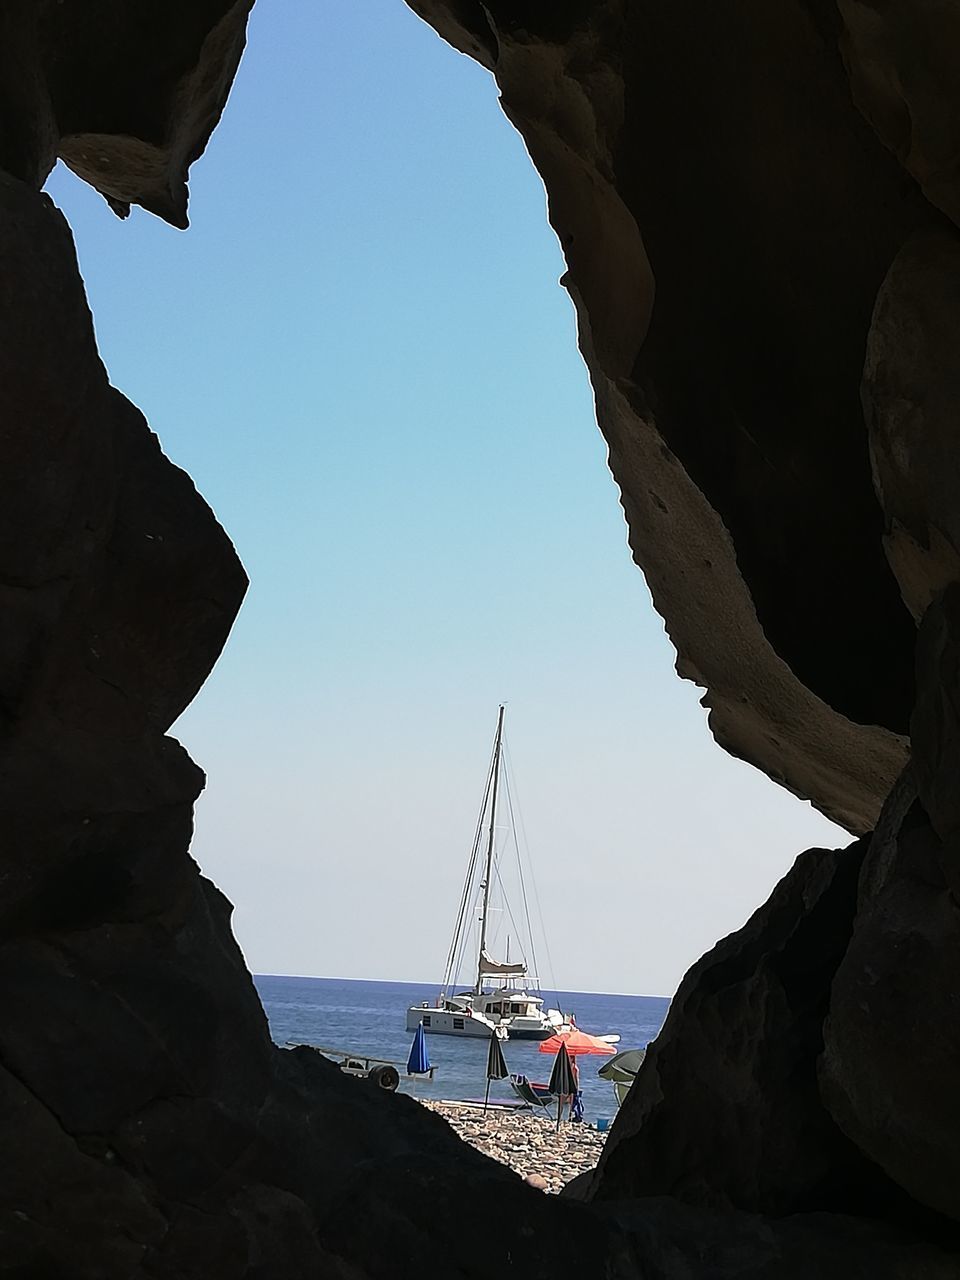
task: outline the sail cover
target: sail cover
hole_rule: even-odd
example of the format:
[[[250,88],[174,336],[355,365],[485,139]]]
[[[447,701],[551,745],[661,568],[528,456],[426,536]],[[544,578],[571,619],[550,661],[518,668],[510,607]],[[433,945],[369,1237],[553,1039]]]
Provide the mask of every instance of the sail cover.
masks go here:
[[[499,962],[491,958],[485,950],[480,953],[480,974],[488,976],[505,976],[526,974],[526,967],[524,962],[516,963]]]

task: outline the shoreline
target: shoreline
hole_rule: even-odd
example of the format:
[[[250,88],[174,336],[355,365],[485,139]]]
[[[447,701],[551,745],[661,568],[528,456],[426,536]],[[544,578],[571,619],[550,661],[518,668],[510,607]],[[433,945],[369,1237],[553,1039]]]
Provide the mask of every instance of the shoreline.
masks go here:
[[[440,1101],[418,1098],[420,1104],[443,1117],[459,1137],[477,1150],[503,1164],[547,1193],[556,1194],[575,1177],[595,1167],[602,1151],[607,1135],[584,1123],[572,1124],[563,1120],[557,1133],[555,1114],[533,1112],[519,1109],[490,1107],[486,1112],[477,1104],[448,1100]]]

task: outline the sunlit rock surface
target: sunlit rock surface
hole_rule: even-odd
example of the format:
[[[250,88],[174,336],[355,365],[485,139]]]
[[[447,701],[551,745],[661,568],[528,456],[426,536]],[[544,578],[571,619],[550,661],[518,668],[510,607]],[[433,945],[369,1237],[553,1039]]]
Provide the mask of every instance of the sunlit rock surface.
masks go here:
[[[870,829],[903,763],[911,704],[913,627],[883,553],[883,515],[874,491],[859,399],[865,341],[878,290],[894,257],[910,235],[939,218],[853,104],[841,54],[842,22],[833,3],[746,4],[559,3],[546,16],[533,4],[448,5],[439,0],[413,0],[412,6],[455,43],[494,65],[506,113],[520,131],[548,189],[549,213],[570,267],[564,280],[577,307],[581,342],[630,529],[631,545],[678,652],[678,671],[703,685],[716,739],[857,833]]]
[[[0,1127],[0,1273],[21,1280],[332,1277],[342,1280],[589,1274],[611,1279],[958,1277],[957,947],[958,579],[953,411],[956,376],[956,22],[935,3],[753,3],[415,0],[444,37],[491,69],[545,184],[633,546],[678,651],[678,670],[702,684],[717,740],[858,833],[879,830],[844,853],[808,851],[752,920],[692,969],[581,1200],[549,1198],[459,1142],[439,1116],[343,1075],[315,1052],[277,1050],[230,930],[230,905],[191,861],[192,808],[204,776],[166,731],[212,669],[247,586],[231,543],[188,478],[163,456],[141,413],[107,383],[65,221],[39,189],[59,154],[123,216],[134,203],[184,227],[187,173],[219,118],[242,51],[249,1],[16,0],[0,7]]]

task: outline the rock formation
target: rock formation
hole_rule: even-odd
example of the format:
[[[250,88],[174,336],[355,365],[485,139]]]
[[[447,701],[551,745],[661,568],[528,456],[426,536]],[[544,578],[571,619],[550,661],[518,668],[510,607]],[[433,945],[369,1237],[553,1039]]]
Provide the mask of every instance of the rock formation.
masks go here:
[[[883,552],[884,517],[874,492],[859,395],[865,339],[878,290],[894,257],[911,234],[941,221],[853,105],[841,56],[842,22],[833,1],[776,5],[624,2],[554,4],[545,22],[532,4],[412,2],[449,39],[494,68],[505,112],[521,133],[547,187],[550,217],[569,264],[565,281],[577,308],[581,342],[628,522],[632,547],[678,652],[678,671],[703,685],[716,739],[858,834],[871,828],[903,763],[912,699],[912,628]]]
[[[669,1195],[704,1213],[725,1210],[777,1216],[813,1211],[881,1218],[956,1247],[959,1111],[949,1083],[960,1069],[957,841],[960,837],[956,747],[960,722],[960,491],[953,420],[958,400],[960,114],[952,74],[960,61],[960,22],[943,8],[922,1],[793,0],[774,6],[633,0],[551,5],[549,18],[529,3],[409,1],[446,39],[490,68],[547,188],[550,218],[564,249],[581,339],[635,551],[678,652],[678,671],[702,684],[716,739],[857,833],[877,832],[840,854],[809,850],[750,922],[690,970],[623,1109],[590,1185],[575,1191],[599,1204]]]
[[[408,0],[446,39],[488,67],[544,181],[634,550],[677,648],[680,673],[701,683],[717,740],[863,837],[845,851],[808,850],[755,917],[690,970],[581,1199],[551,1199],[459,1143],[439,1116],[344,1076],[315,1052],[276,1050],[229,926],[230,905],[190,860],[192,807],[204,778],[166,731],[209,674],[240,605],[246,580],[229,541],[187,477],[163,457],[140,412],[109,384],[98,354],[68,228],[40,188],[59,155],[124,217],[132,203],[186,226],[186,177],[220,115],[240,57],[250,0],[12,0],[0,7],[0,845],[0,1275],[27,1280],[162,1278],[541,1276],[580,1271],[609,1277],[960,1277],[958,842],[960,838],[960,529],[954,431],[960,291],[956,16],[931,0],[785,0],[777,5],[699,0]],[[466,1204],[501,1225],[468,1251],[457,1221]]]

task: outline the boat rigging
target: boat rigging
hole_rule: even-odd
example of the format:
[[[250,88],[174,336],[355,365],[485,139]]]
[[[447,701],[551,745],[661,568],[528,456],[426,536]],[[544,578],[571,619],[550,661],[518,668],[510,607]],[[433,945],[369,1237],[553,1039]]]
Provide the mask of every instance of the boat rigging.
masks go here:
[[[495,880],[503,890],[496,852],[497,813],[502,790],[507,798],[507,810],[515,848],[527,929],[529,954],[536,966],[512,802],[504,768],[504,741],[503,732],[505,705],[499,707],[492,755],[440,994],[433,1006],[426,1002],[407,1009],[407,1030],[414,1030],[421,1020],[427,1033],[463,1036],[497,1036],[516,1038],[544,1039],[567,1026],[559,1009],[544,1009],[544,1000],[536,988],[536,979],[524,960],[510,963],[508,938],[506,959],[500,962],[488,953],[492,890]],[[469,935],[472,904],[480,897],[479,937],[473,989],[456,993],[457,980],[465,959]],[[510,920],[517,926],[507,903]]]

